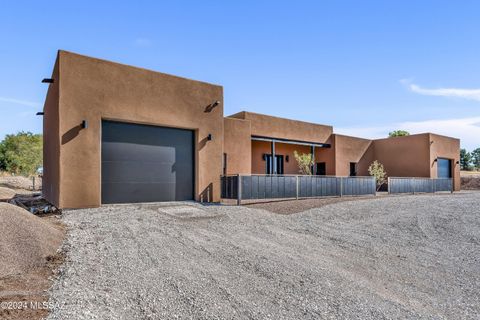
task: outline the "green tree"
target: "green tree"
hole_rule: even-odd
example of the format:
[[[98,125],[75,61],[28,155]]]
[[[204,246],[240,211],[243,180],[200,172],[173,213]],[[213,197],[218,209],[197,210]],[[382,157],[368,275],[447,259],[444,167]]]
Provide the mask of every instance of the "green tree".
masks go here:
[[[383,184],[387,182],[387,174],[384,168],[383,164],[382,164],[376,160],[375,161],[371,163],[368,169],[369,174],[374,177],[376,178],[377,192]]]
[[[396,131],[389,132],[389,137],[397,137],[404,136],[408,136],[411,134],[407,131],[403,130],[394,130]]]
[[[18,132],[20,133],[7,135],[0,144],[0,170],[2,170],[15,174],[29,175],[34,174],[37,169],[42,166],[43,139],[41,134],[34,134],[30,132]]]
[[[460,150],[460,169],[463,170],[470,170],[471,168],[471,155],[470,153],[466,151],[467,150],[463,148],[461,149]]]
[[[299,171],[301,174],[308,175],[312,175],[312,167],[314,164],[314,162],[312,154],[300,154],[296,151],[294,151],[294,157],[297,162],[298,168],[299,166]]]
[[[471,153],[471,161],[473,166],[476,170],[480,170],[480,148],[475,148]]]

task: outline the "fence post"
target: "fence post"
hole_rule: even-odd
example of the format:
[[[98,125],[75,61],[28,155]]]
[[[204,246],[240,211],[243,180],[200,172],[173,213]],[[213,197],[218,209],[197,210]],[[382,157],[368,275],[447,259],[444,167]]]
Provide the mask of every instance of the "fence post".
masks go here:
[[[436,194],[436,181],[433,177],[431,180],[433,185],[432,189],[434,194],[435,192]]]
[[[298,201],[299,197],[299,177],[300,176],[296,175],[296,198]]]
[[[237,190],[237,205],[241,205],[242,191],[241,175],[239,174],[238,173]]]
[[[343,197],[343,177],[340,177],[340,197]]]
[[[35,176],[32,176],[33,191],[35,191]]]
[[[414,176],[411,180],[411,181],[413,185],[413,195],[415,195],[415,178]]]
[[[389,195],[390,193],[390,177],[387,177],[387,191]]]

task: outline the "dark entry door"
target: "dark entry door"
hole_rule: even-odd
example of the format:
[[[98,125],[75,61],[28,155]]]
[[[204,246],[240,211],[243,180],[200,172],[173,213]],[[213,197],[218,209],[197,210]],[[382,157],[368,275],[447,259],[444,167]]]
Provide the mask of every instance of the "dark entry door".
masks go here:
[[[276,174],[283,174],[284,172],[284,160],[283,155],[275,155],[275,164]],[[272,155],[267,153],[266,158],[266,174],[274,174],[274,169],[272,165],[273,164],[272,159]]]
[[[194,131],[180,129],[107,121],[102,121],[102,203],[120,203],[188,200],[193,199],[194,187],[194,158],[193,154],[194,146]]]

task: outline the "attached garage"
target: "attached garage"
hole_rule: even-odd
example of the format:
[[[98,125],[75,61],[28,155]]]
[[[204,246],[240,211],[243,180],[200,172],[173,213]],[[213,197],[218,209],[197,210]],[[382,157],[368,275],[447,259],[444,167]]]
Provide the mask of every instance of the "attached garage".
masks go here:
[[[117,122],[103,120],[102,124],[101,171],[101,196],[103,204],[141,202],[194,200],[194,132],[190,130],[156,126]]]

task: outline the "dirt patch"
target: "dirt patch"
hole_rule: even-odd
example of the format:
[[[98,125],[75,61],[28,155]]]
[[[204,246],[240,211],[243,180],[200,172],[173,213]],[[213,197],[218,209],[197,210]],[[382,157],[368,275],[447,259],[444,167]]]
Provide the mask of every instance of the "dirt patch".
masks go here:
[[[36,307],[48,301],[47,291],[51,284],[50,278],[57,267],[63,260],[63,256],[58,250],[63,240],[65,233],[64,225],[60,221],[57,216],[49,216],[41,217],[35,216],[23,209],[6,203],[0,203],[0,254],[2,258],[0,262],[0,301],[4,303],[0,311],[0,319],[43,319],[48,313],[48,308]]]
[[[0,176],[0,186],[6,187],[14,190],[21,194],[21,191],[33,191],[33,182],[31,177],[17,176]],[[39,177],[35,177],[35,190],[41,190],[42,184],[42,179]]]
[[[267,201],[248,203],[242,204],[247,207],[266,210],[274,213],[283,214],[290,214],[302,212],[310,209],[322,207],[326,205],[342,202],[353,201],[367,198],[371,199],[373,197],[334,197],[330,198],[313,198],[309,199],[289,200],[271,201]]]
[[[461,177],[461,189],[464,190],[480,190],[480,176],[465,176]]]
[[[16,193],[15,191],[9,188],[4,187],[0,187],[0,200],[8,200],[14,197]]]

